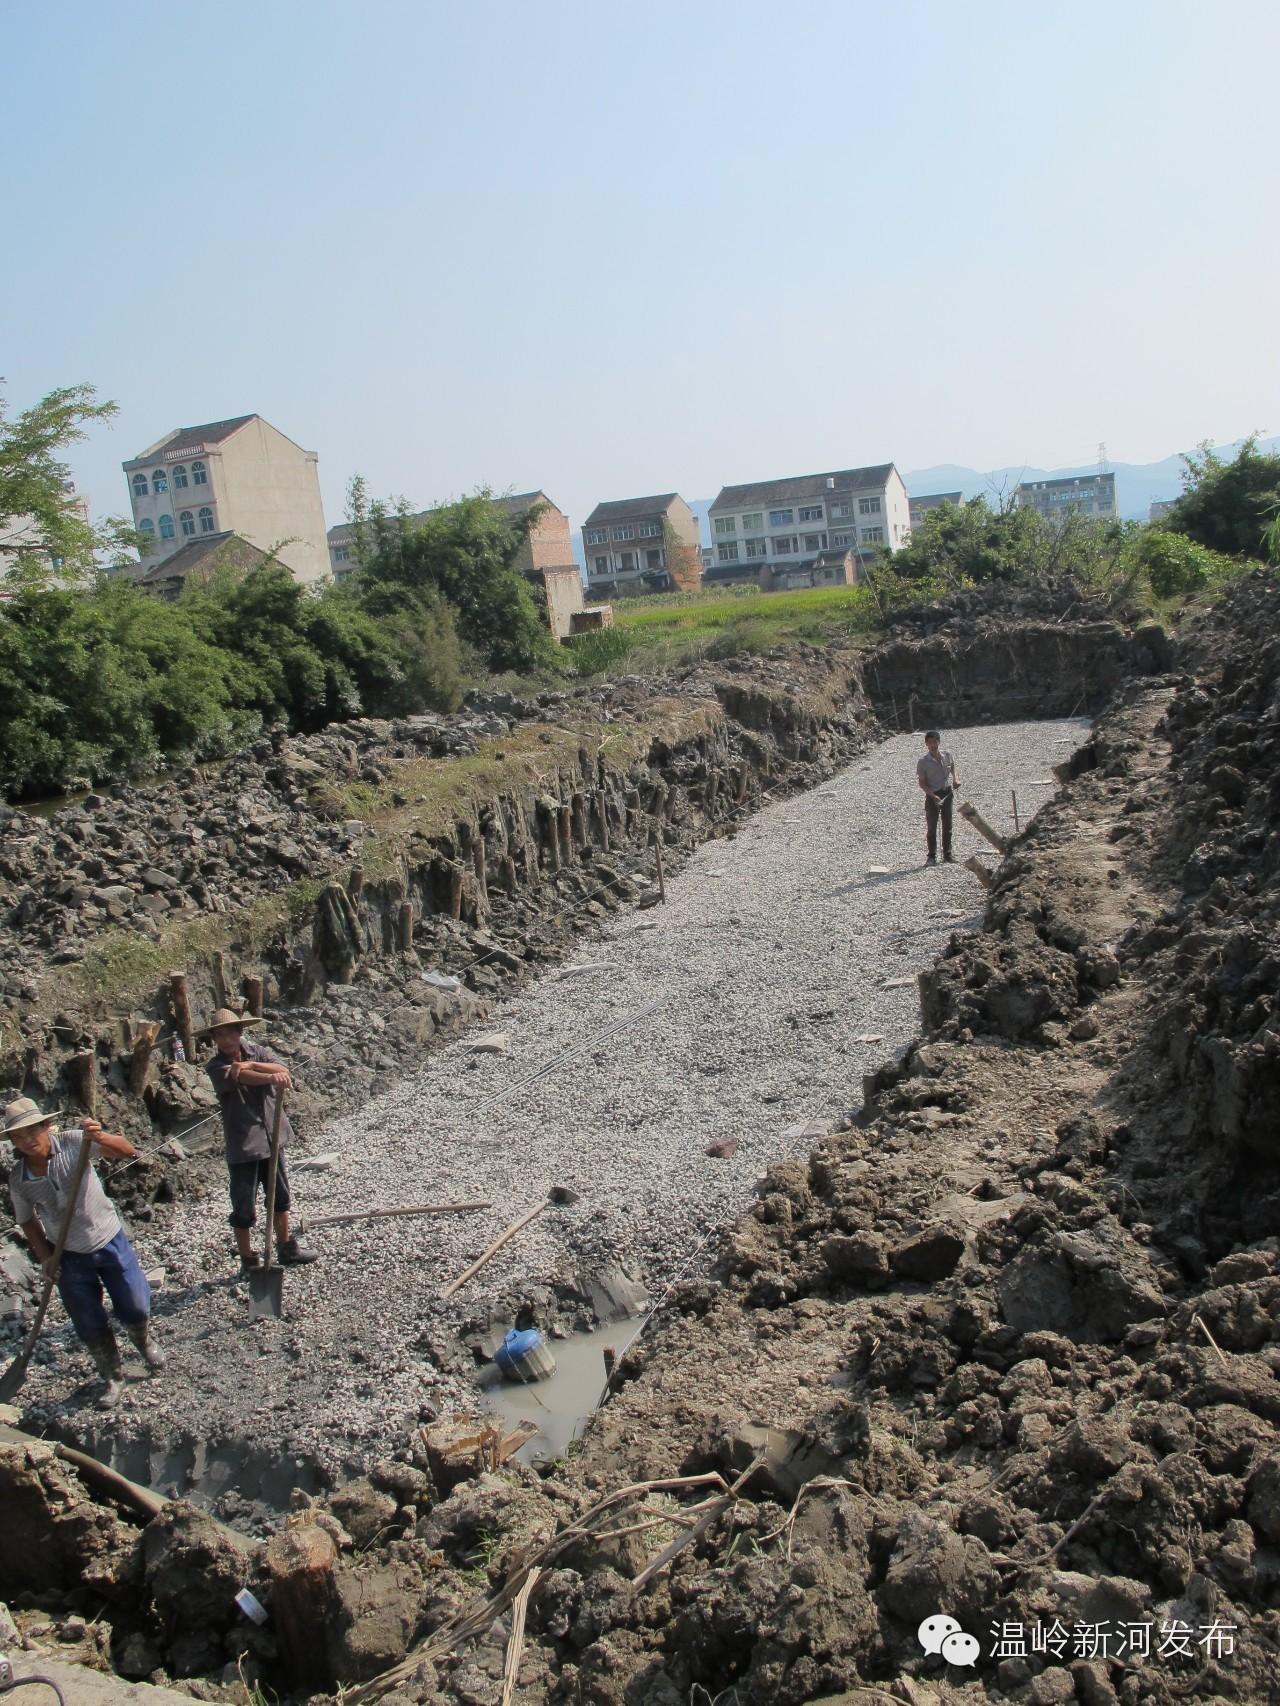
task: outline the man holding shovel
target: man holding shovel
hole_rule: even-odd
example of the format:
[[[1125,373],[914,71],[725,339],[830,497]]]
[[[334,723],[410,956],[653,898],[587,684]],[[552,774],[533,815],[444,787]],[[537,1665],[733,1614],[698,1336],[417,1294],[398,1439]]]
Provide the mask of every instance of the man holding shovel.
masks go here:
[[[89,1352],[104,1385],[96,1406],[112,1409],[121,1395],[123,1378],[119,1351],[104,1303],[104,1291],[151,1372],[161,1369],[165,1357],[150,1339],[150,1289],[135,1252],[92,1165],[79,1166],[83,1139],[110,1157],[131,1158],[137,1153],[125,1137],[105,1132],[96,1120],[85,1118],[80,1128],[55,1129],[55,1113],[44,1114],[33,1100],[23,1096],[4,1108],[3,1129],[19,1157],[8,1178],[14,1216],[48,1281],[55,1281],[72,1325]],[[56,1254],[65,1221],[66,1231],[60,1258]]]
[[[251,1246],[258,1190],[268,1188],[272,1130],[278,1097],[292,1085],[288,1070],[271,1050],[244,1037],[244,1030],[261,1022],[223,1007],[200,1035],[214,1042],[216,1052],[206,1067],[221,1109],[228,1169],[231,1206],[230,1218],[243,1273],[259,1268],[261,1259]],[[292,1134],[287,1116],[281,1113],[275,1204],[274,1228],[281,1265],[299,1265],[317,1260],[314,1252],[302,1248],[289,1229],[290,1192],[283,1148]]]

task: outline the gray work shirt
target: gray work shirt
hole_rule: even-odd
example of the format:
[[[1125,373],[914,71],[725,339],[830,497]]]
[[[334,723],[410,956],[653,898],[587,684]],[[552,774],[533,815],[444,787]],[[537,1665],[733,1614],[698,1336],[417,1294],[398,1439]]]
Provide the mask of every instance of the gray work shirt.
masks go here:
[[[941,748],[936,759],[927,752],[918,761],[917,770],[918,776],[932,792],[937,793],[951,786],[954,761],[950,752]]]
[[[77,1165],[83,1133],[78,1127],[51,1132],[51,1151],[46,1175],[32,1174],[25,1159],[20,1158],[9,1174],[9,1186],[15,1219],[20,1225],[36,1216],[49,1241],[55,1245],[70,1195],[70,1185]],[[112,1240],[123,1229],[118,1213],[106,1194],[93,1166],[89,1165],[80,1186],[65,1248],[74,1253],[94,1253]]]
[[[219,1102],[223,1123],[226,1159],[229,1166],[267,1158],[270,1153],[270,1133],[280,1086],[238,1084],[231,1073],[237,1059],[229,1059],[218,1051],[207,1064],[206,1068]],[[238,1057],[239,1061],[284,1064],[269,1048],[241,1037]],[[282,1151],[292,1134],[287,1115],[282,1115],[280,1129],[280,1144]]]

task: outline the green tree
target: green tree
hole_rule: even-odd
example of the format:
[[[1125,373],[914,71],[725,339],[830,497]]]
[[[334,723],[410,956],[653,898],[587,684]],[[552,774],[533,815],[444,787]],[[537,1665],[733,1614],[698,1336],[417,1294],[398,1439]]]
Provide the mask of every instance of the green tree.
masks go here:
[[[365,597],[377,609],[376,588],[436,593],[454,609],[459,634],[490,670],[528,672],[556,666],[557,652],[528,585],[515,565],[532,518],[511,519],[491,501],[486,492],[412,516],[403,505],[395,513],[375,504],[353,521],[359,538],[366,535],[360,571]]]
[[[138,540],[126,522],[111,518],[95,526],[85,520],[71,482],[70,471],[60,454],[70,445],[85,438],[90,425],[114,418],[118,405],[98,400],[94,386],[82,384],[56,390],[11,419],[4,397],[0,396],[0,574],[19,579],[44,579],[54,573],[68,579],[81,579],[95,569],[97,552],[106,552],[119,561]]]
[[[1183,494],[1161,520],[1162,525],[1211,549],[1231,555],[1258,558],[1266,549],[1264,537],[1280,509],[1280,456],[1264,454],[1258,451],[1256,435],[1243,442],[1233,460],[1223,460],[1207,442],[1184,458]]]

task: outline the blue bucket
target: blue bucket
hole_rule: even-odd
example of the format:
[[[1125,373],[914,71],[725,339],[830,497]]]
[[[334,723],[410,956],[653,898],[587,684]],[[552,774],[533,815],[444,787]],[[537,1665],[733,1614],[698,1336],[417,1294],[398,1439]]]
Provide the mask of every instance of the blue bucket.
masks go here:
[[[508,1331],[501,1346],[494,1352],[494,1363],[505,1372],[519,1372],[517,1364],[542,1344],[542,1334],[536,1329],[517,1330],[513,1328]]]

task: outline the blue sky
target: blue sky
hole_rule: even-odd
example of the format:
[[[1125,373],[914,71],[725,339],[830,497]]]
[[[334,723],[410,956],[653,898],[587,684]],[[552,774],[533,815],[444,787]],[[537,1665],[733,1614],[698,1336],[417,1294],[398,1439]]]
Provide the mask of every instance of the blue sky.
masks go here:
[[[544,489],[579,521],[597,499],[670,489],[703,498],[728,482],[893,459],[904,470],[939,462],[1052,466],[1090,461],[1101,439],[1116,460],[1149,461],[1200,440],[1280,428],[1278,141],[1275,94],[1280,8],[1250,0],[1045,4],[698,3],[448,6],[392,0],[242,0],[131,8],[75,0],[23,8],[11,0],[0,11],[8,174],[0,306],[9,406],[19,408],[55,386],[87,379],[122,406],[118,422],[75,451],[72,469],[98,514],[127,508],[121,462],[173,427],[256,410],[319,456],[328,519],[340,520],[350,474],[420,505],[476,488]]]

